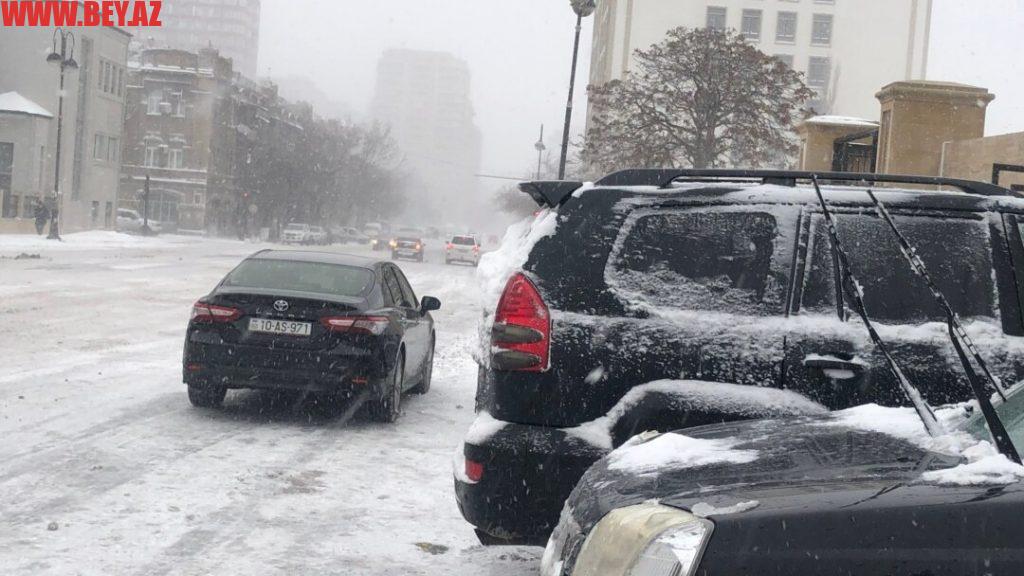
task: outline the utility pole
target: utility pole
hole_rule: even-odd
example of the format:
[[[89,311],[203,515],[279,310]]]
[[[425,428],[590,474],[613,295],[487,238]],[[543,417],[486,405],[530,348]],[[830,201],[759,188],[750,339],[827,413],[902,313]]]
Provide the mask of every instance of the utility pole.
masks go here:
[[[540,181],[541,175],[543,154],[547,149],[544,143],[544,126],[542,123],[540,130],[540,136],[538,141],[535,145],[535,148],[538,152],[538,160],[537,165],[536,180]]]
[[[62,206],[62,197],[60,189],[63,116],[63,109],[65,86],[65,70],[78,70],[78,65],[74,58],[75,37],[72,32],[59,28],[54,31],[52,52],[47,56],[46,61],[50,63],[55,63],[59,65],[58,115],[57,124],[57,135],[55,157],[55,173],[48,239],[61,240],[59,233],[60,213]],[[57,40],[59,36],[60,42],[60,52],[57,51]]]
[[[570,4],[577,16],[569,89],[566,111],[558,176],[558,180],[563,180],[565,176],[568,154],[569,141],[572,118],[576,75],[578,63],[578,55],[583,18],[590,16],[596,10],[596,0],[570,0]]]

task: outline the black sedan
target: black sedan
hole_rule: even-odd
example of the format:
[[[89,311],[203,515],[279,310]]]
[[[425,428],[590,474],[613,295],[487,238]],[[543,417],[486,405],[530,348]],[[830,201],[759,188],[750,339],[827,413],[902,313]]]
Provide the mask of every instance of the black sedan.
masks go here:
[[[904,411],[868,407],[853,421],[842,413],[828,417],[752,421],[695,428],[662,435],[652,433],[637,437],[590,469],[571,495],[545,553],[543,576],[714,575],[859,576],[1010,576],[1024,574],[1024,480],[1024,469],[999,455],[981,456],[970,451],[994,451],[981,441],[991,439],[979,416],[947,431],[946,439],[979,444],[956,455],[930,451],[923,428],[914,436],[914,416]],[[1016,445],[1024,445],[1024,394],[1021,390],[998,409]]]
[[[364,398],[373,417],[380,422],[394,422],[398,417],[402,392],[426,393],[430,387],[435,339],[434,322],[429,312],[440,309],[440,301],[428,296],[419,301],[402,271],[392,263],[344,255],[317,252],[264,250],[248,258],[226,276],[212,292],[195,303],[186,337],[182,372],[191,403],[199,407],[220,407],[228,389],[275,389]]]
[[[392,260],[407,259],[423,262],[425,253],[425,244],[421,237],[410,235],[399,235],[390,241]]]

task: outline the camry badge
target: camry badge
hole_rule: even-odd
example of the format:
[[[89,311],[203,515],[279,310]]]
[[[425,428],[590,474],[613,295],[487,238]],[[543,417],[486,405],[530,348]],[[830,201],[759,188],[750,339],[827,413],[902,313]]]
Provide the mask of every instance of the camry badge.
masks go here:
[[[273,305],[274,309],[279,312],[286,312],[290,307],[289,301],[281,300],[277,300]]]

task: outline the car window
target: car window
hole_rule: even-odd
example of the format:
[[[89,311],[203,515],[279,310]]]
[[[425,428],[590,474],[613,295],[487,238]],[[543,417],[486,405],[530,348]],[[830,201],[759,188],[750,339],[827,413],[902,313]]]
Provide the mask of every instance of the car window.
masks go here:
[[[982,317],[999,319],[999,314],[993,268],[990,225],[985,219],[907,216],[895,214],[896,224],[914,247],[953,309],[962,317]],[[899,322],[942,321],[945,317],[924,281],[915,274],[901,252],[897,241],[886,223],[873,214],[837,214],[835,218],[840,239],[851,259],[855,275],[863,286],[865,304],[872,317],[880,321]],[[827,229],[821,216],[816,214],[812,220],[807,271],[804,285],[802,310],[832,314],[836,312],[836,276]]]
[[[384,281],[391,295],[393,304],[400,307],[409,307],[402,292],[401,287],[395,275],[395,270],[391,267],[387,267],[384,272]]]
[[[612,256],[606,276],[611,290],[632,305],[754,314],[782,313],[785,287],[771,272],[773,254],[778,234],[776,218],[770,214],[757,212],[664,211],[643,214],[624,227],[621,243]]]
[[[395,269],[394,272],[402,292],[404,301],[412,308],[419,308],[419,302],[412,288],[404,274],[400,269]]]
[[[464,236],[457,236],[452,239],[452,244],[456,245],[465,246],[476,246],[476,240],[474,237]]]
[[[340,265],[321,263],[253,258],[244,261],[227,276],[221,285],[229,287],[246,287],[263,289],[296,291],[355,297],[364,296],[374,284],[374,273],[369,269]]]

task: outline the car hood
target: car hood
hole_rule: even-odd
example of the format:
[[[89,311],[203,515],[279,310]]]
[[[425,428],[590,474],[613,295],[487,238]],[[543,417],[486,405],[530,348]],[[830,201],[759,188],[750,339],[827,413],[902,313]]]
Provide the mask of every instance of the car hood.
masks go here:
[[[964,462],[962,458],[928,451],[906,440],[883,433],[850,428],[826,417],[742,422],[691,429],[674,433],[700,441],[727,441],[728,451],[740,459],[724,455],[725,460],[696,466],[692,463],[666,464],[655,469],[624,468],[615,464],[615,454],[598,462],[588,471],[569,500],[577,519],[584,528],[594,523],[612,509],[656,499],[665,504],[688,509],[695,505],[704,504],[714,509],[726,509],[756,500],[759,510],[801,507],[808,495],[835,506],[848,505],[869,494],[918,482],[923,472],[954,467]],[[659,437],[649,442],[664,441]]]
[[[899,437],[847,427],[829,417],[735,423],[692,429],[678,433],[699,441],[728,442],[730,461],[700,465],[670,465],[647,471],[617,467],[614,454],[598,462],[587,472],[568,501],[563,516],[570,513],[579,531],[575,551],[568,554],[571,567],[583,536],[611,510],[653,501],[707,517],[715,523],[715,530],[699,574],[751,573],[764,574],[974,574],[964,563],[994,561],[1004,567],[1024,562],[1017,527],[1024,504],[1024,489],[1018,484],[1006,486],[941,486],[921,481],[924,472],[955,467],[965,462],[959,457],[931,452]],[[911,571],[891,572],[897,564]]]

